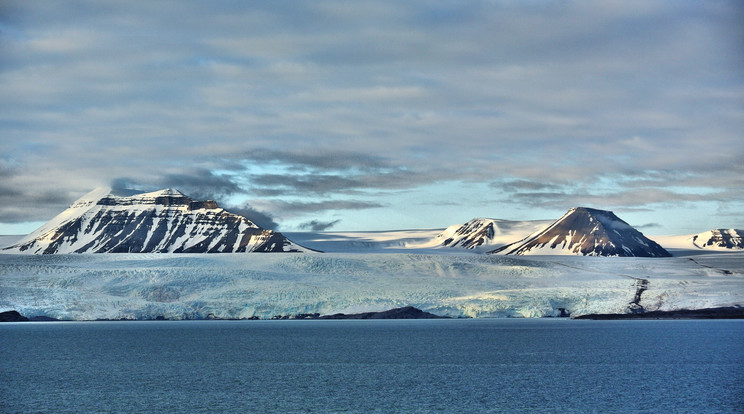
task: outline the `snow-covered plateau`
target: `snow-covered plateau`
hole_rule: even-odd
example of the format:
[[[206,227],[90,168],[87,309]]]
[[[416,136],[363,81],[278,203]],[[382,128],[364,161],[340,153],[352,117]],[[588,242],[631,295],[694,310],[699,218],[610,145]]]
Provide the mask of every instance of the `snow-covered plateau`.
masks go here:
[[[349,313],[384,310],[407,305],[440,315],[475,317],[529,317],[558,316],[562,307],[575,316],[592,313],[626,313],[637,290],[637,279],[646,279],[648,283],[639,303],[645,310],[669,310],[744,305],[744,252],[719,252],[660,258],[559,256],[510,256],[478,254],[448,249],[447,255],[428,252],[403,253],[155,254],[146,253],[34,255],[0,254],[0,311],[15,309],[25,316],[45,316],[69,320],[166,318],[170,319],[271,317],[278,315]]]

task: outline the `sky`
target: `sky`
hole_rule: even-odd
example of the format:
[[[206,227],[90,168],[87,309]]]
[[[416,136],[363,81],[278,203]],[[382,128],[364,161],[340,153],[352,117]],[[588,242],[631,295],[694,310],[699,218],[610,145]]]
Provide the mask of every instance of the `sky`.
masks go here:
[[[740,1],[188,1],[5,1],[0,2],[0,234],[27,234],[96,187],[144,191],[173,187],[197,199],[212,199],[264,227],[286,231],[325,231],[442,228],[478,217],[518,220],[557,219],[571,207],[584,206],[610,210],[646,234],[691,234],[715,228],[744,228],[744,2]]]

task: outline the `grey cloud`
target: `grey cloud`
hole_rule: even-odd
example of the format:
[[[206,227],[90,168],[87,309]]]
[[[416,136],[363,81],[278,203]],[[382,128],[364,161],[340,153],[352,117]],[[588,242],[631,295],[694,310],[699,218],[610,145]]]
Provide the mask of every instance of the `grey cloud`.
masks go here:
[[[164,185],[168,187],[178,188],[198,199],[208,199],[220,200],[227,196],[245,192],[241,188],[228,177],[219,176],[208,170],[197,170],[191,173],[173,174],[167,174],[161,179]]]
[[[217,175],[206,169],[195,169],[178,173],[167,173],[144,179],[121,177],[112,180],[111,185],[113,191],[122,194],[140,191],[150,191],[165,188],[175,188],[194,199],[201,200],[210,199],[219,201],[228,196],[245,192],[242,188],[232,181],[230,177]]]
[[[380,173],[350,174],[346,176],[325,174],[305,174],[301,175],[289,174],[272,174],[250,175],[251,189],[253,193],[265,196],[294,195],[309,195],[324,196],[330,194],[358,194],[364,191],[386,189],[398,189],[411,188],[429,180],[433,181],[437,180],[424,174],[419,174],[403,171],[402,172]]]
[[[556,184],[547,182],[541,182],[530,180],[523,180],[512,180],[490,183],[490,187],[507,191],[516,191],[529,190],[533,191],[538,190],[558,189],[560,186]]]
[[[269,212],[260,211],[254,208],[249,203],[245,203],[238,206],[222,206],[228,211],[237,214],[247,218],[260,227],[267,229],[274,230],[278,228],[279,224],[275,221],[273,216]]]
[[[16,187],[9,185],[0,184],[0,222],[13,223],[29,222],[47,220],[60,213],[69,206],[72,200],[67,192],[63,190],[46,190],[38,193],[25,188]]]
[[[142,188],[140,183],[135,180],[125,177],[117,177],[110,182],[111,191],[114,195],[121,196],[128,196],[147,191],[152,190],[158,190],[155,188]]]
[[[338,219],[339,220],[327,221],[327,222],[316,220],[312,220],[307,222],[301,223],[298,227],[302,229],[314,231],[324,231],[338,224],[342,220]]]
[[[326,196],[332,194],[360,194],[378,190],[395,190],[411,188],[421,184],[453,179],[450,172],[429,167],[413,170],[401,165],[397,165],[383,156],[373,156],[359,152],[341,151],[299,153],[298,152],[258,149],[234,156],[233,162],[250,167],[267,163],[284,171],[283,173],[243,173],[240,179],[244,180],[243,186],[253,194],[266,197],[288,196]],[[241,171],[236,171],[235,175],[241,175]]]
[[[348,200],[329,200],[314,202],[292,201],[273,200],[269,201],[264,201],[266,205],[271,207],[271,210],[280,212],[284,215],[306,214],[324,211],[343,210],[360,210],[384,207],[385,205],[375,202]]]
[[[0,159],[0,179],[4,179],[2,180],[8,179],[18,174],[19,172],[16,168],[11,165],[8,164],[10,163],[3,162]]]
[[[28,208],[21,216],[43,218],[61,204],[41,209],[30,194],[59,188],[67,203],[86,186],[128,177],[117,186],[178,187],[197,198],[227,199],[229,195],[276,197],[296,194],[309,200],[381,190],[407,189],[449,180],[489,183],[510,177],[494,190],[518,194],[519,200],[539,207],[557,201],[574,204],[559,195],[565,190],[588,201],[602,202],[603,193],[590,191],[600,174],[623,195],[641,191],[637,202],[686,198],[666,193],[653,197],[647,187],[663,189],[671,182],[712,190],[714,196],[741,205],[744,115],[741,104],[744,91],[743,5],[739,2],[406,2],[388,1],[353,3],[314,1],[204,4],[186,1],[176,6],[155,2],[35,2],[5,1],[0,18],[3,57],[0,63],[0,146],[15,168],[0,174],[19,195],[0,204],[0,216],[10,213],[11,201]],[[250,163],[288,168],[287,176],[245,169]],[[633,200],[610,195],[605,201],[627,204]],[[38,171],[54,172],[39,180]]]
[[[663,225],[659,223],[647,223],[645,224],[638,225],[632,226],[635,228],[639,230],[644,230],[648,229],[661,228],[663,227]]]
[[[265,175],[252,175],[250,181],[253,186],[257,186],[260,188],[253,188],[253,192],[263,195],[298,194],[306,194],[325,195],[332,192],[343,192],[349,189],[363,187],[360,181],[334,175],[319,175],[311,174],[299,176],[295,175],[263,174]]]
[[[283,165],[289,165],[295,168],[304,168],[323,171],[356,169],[363,170],[377,170],[390,168],[390,165],[380,156],[349,151],[301,151],[272,150],[261,148],[238,154],[238,158],[247,161],[282,164]]]
[[[530,192],[516,193],[509,195],[511,201],[532,207],[549,208],[558,208],[562,209],[579,206],[590,206],[604,209],[618,207],[634,207],[652,204],[674,203],[704,201],[723,201],[715,194],[691,194],[659,189],[635,189],[633,190],[620,190],[610,193],[571,190],[566,192]]]

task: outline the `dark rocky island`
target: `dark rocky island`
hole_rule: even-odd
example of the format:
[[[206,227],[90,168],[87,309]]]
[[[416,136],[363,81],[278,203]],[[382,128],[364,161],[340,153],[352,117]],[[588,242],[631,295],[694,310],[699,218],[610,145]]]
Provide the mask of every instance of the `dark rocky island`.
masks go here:
[[[9,310],[11,311],[0,312],[0,322],[40,322],[55,321],[59,321],[59,319],[54,318],[46,316],[37,316],[27,317],[22,315],[18,312],[14,310]]]
[[[275,320],[298,319],[303,320],[316,320],[320,319],[324,320],[339,319],[447,319],[450,317],[436,315],[411,306],[396,308],[385,311],[377,312],[369,312],[350,314],[339,313],[328,315],[322,315],[318,313],[290,315],[276,315],[271,319]]]
[[[404,307],[398,308],[380,312],[369,312],[353,314],[345,314],[341,313],[330,315],[319,316],[317,319],[445,319],[449,317],[436,315],[411,306]]]
[[[0,312],[0,322],[22,322],[29,321],[29,319],[22,315],[18,312],[14,310],[9,311]]]

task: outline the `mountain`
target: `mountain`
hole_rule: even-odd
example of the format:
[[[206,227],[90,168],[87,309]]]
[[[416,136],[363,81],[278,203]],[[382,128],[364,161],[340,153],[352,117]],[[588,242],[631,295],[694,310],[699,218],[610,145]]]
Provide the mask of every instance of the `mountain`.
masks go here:
[[[441,252],[454,253],[458,250],[465,249],[480,253],[486,252],[514,241],[522,239],[550,224],[551,220],[521,221],[514,221],[485,218],[475,218],[464,224],[456,224],[444,229],[420,229],[376,231],[309,232],[287,233],[289,237],[305,246],[326,252],[365,253],[389,253],[404,252],[433,253],[437,254]]]
[[[130,252],[155,253],[278,252],[299,252],[307,249],[292,242],[280,233],[261,228],[242,216],[225,211],[212,200],[196,201],[176,190],[169,189],[123,197],[113,195],[108,188],[99,188],[80,198],[67,209],[44,225],[13,245],[2,250],[12,253],[52,254],[57,253],[111,253]]]
[[[742,237],[744,230],[738,229],[724,229],[720,228],[710,230],[696,234],[676,235],[667,235],[651,236],[649,237],[666,248],[681,252],[694,251],[710,251],[725,252],[740,251],[744,250],[744,241]]]
[[[562,217],[540,232],[519,241],[490,252],[511,255],[532,255],[537,254],[554,255],[614,256],[635,257],[668,257],[672,255],[655,242],[647,238],[641,233],[609,211],[580,207],[571,209]]]
[[[744,242],[742,239],[742,234],[744,234],[744,230],[732,229],[713,229],[708,231],[694,235],[691,239],[692,242],[696,247],[704,249],[710,248],[715,249],[744,249]]]
[[[474,250],[491,250],[495,248],[524,238],[537,231],[546,227],[551,222],[542,220],[532,221],[514,221],[485,218],[475,218],[463,224],[452,225],[436,236],[433,242],[435,246],[450,247],[456,247]]]

